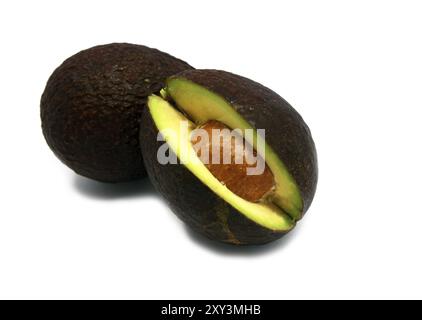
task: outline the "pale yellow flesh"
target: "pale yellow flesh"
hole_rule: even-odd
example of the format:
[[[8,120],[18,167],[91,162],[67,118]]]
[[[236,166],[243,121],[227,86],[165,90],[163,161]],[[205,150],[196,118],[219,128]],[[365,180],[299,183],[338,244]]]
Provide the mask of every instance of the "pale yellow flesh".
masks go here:
[[[214,192],[241,213],[258,224],[266,228],[277,231],[287,231],[293,228],[295,224],[294,220],[279,207],[270,203],[255,203],[249,202],[239,197],[218,181],[200,160],[197,155],[190,141],[190,133],[197,125],[190,121],[183,114],[178,111],[168,102],[160,97],[154,95],[149,97],[148,106],[153,120],[171,149],[183,163],[183,165]],[[180,124],[185,121],[188,123],[188,130],[180,130]]]
[[[166,91],[176,103],[178,107],[188,114],[190,118],[198,124],[204,123],[210,120],[216,120],[221,122],[230,128],[247,129],[255,129],[242,117],[241,117],[225,99],[194,83],[183,79],[174,78],[169,80]],[[246,139],[256,148],[258,142],[265,146],[265,159],[266,163],[274,175],[275,181],[275,191],[270,200],[290,215],[293,219],[297,220],[302,217],[302,201],[299,189],[283,163],[271,148],[254,130],[253,142],[245,136]]]

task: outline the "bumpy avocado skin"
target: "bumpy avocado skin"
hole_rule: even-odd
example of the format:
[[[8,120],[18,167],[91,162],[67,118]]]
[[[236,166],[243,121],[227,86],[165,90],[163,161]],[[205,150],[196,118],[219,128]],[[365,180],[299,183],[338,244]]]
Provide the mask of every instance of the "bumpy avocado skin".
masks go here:
[[[175,77],[188,79],[222,96],[252,125],[256,128],[265,129],[266,141],[282,160],[297,183],[301,192],[305,213],[312,201],[316,188],[318,172],[315,146],[309,129],[299,114],[282,98],[276,93],[260,84],[246,78],[223,71],[213,70],[193,70],[180,73]],[[286,232],[275,232],[260,226],[247,218],[219,197],[182,165],[162,165],[157,162],[156,153],[162,142],[156,142],[157,130],[147,107],[143,114],[142,124],[144,136],[141,143],[146,168],[154,186],[162,194],[178,217],[195,230],[211,239],[227,243],[241,245],[251,245],[264,244],[282,237]]]
[[[181,71],[191,68],[188,64],[163,52],[140,45],[121,43],[114,43],[94,47],[80,52],[69,58],[55,70],[49,79],[41,99],[41,116],[43,133],[48,144],[59,159],[78,174],[104,182],[123,182],[140,178],[146,175],[139,146],[140,128],[140,120],[148,95],[159,92],[166,78]]]

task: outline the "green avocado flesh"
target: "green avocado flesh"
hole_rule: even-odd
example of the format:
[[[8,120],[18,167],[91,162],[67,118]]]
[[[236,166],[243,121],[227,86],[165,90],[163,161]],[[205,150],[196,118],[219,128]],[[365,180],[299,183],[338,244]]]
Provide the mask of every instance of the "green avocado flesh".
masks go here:
[[[301,195],[295,182],[283,163],[271,148],[248,122],[222,97],[199,85],[182,78],[172,78],[168,81],[166,89],[162,90],[161,94],[164,98],[154,95],[149,96],[148,105],[153,121],[169,146],[188,170],[220,197],[252,221],[266,228],[276,231],[287,231],[293,228],[296,221],[302,217],[303,208]],[[201,161],[197,155],[190,140],[190,133],[200,125],[212,119],[220,122],[232,129],[254,129],[252,140],[246,134],[243,138],[256,148],[258,142],[263,142],[265,146],[265,159],[267,164],[274,176],[275,190],[269,195],[257,202],[250,202],[240,197],[230,190],[215,177]],[[181,122],[187,123],[187,130],[181,130]],[[174,100],[174,105],[165,99]]]

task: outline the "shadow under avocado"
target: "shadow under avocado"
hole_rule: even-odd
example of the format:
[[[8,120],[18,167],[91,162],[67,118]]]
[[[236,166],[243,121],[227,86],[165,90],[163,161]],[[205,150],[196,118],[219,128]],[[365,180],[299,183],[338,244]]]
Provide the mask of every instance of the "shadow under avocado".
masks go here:
[[[160,198],[148,178],[144,178],[136,181],[120,183],[107,183],[95,181],[78,175],[74,175],[73,180],[73,185],[78,192],[83,195],[90,198],[102,200],[112,200],[133,198],[142,197],[149,197]]]
[[[292,241],[300,231],[300,227],[298,224],[295,229],[290,232],[282,238],[272,242],[264,245],[244,246],[239,246],[227,244],[211,240],[194,231],[186,225],[185,230],[189,238],[194,242],[203,248],[211,250],[220,255],[235,256],[254,256],[272,253],[270,252],[280,251]]]
[[[81,194],[92,199],[105,200],[113,200],[148,197],[162,199],[162,197],[156,192],[149,179],[145,178],[131,182],[119,183],[108,183],[100,182],[77,175],[73,175],[73,184],[76,190]],[[300,230],[299,225],[292,231],[280,239],[265,245],[249,246],[238,246],[226,244],[211,240],[194,231],[186,225],[183,225],[187,235],[191,241],[204,248],[212,251],[220,255],[235,256],[253,256],[260,255],[282,250],[286,246],[293,240]]]

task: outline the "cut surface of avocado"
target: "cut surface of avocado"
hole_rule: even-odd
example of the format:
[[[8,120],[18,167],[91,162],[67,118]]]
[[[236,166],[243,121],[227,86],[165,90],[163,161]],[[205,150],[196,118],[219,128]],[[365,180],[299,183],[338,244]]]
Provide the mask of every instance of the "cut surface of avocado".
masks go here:
[[[207,168],[201,161],[197,155],[191,142],[190,137],[191,132],[197,127],[197,124],[189,119],[174,107],[167,101],[160,97],[153,95],[148,98],[148,107],[153,120],[158,129],[171,149],[181,161],[183,165],[214,192],[232,206],[251,220],[264,227],[276,231],[288,231],[294,227],[296,220],[278,205],[269,201],[255,203],[245,200],[234,193],[218,180]],[[180,130],[184,128],[187,130]]]
[[[279,157],[256,131],[224,98],[197,84],[182,78],[170,78],[167,83],[166,93],[175,103],[177,107],[198,125],[211,120],[215,120],[220,122],[232,129],[253,129],[254,134],[252,139],[246,135],[245,138],[249,143],[255,147],[259,144],[265,145],[264,158],[268,166],[274,175],[275,183],[275,191],[269,200],[282,209],[294,220],[299,220],[302,216],[303,208],[303,204],[299,189],[296,183]]]

